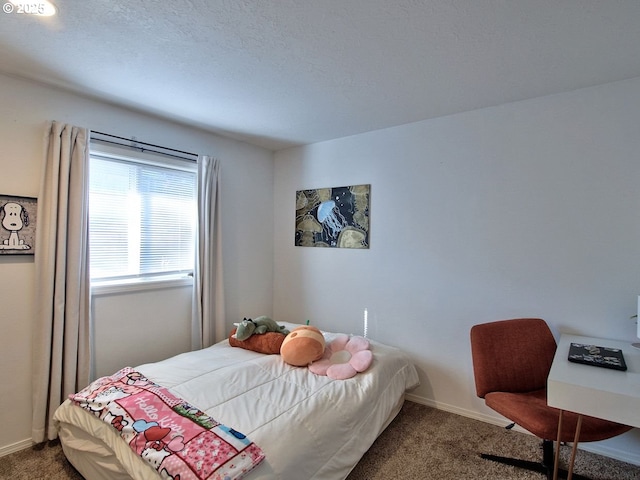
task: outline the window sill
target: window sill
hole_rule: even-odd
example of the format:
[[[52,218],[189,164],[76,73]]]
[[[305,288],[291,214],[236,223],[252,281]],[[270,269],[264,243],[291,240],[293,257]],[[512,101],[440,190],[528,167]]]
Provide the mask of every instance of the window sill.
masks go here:
[[[91,284],[91,292],[92,296],[96,296],[144,291],[158,290],[162,289],[193,286],[193,277],[190,275],[174,275],[172,276],[156,277],[152,278],[123,280],[96,282]]]

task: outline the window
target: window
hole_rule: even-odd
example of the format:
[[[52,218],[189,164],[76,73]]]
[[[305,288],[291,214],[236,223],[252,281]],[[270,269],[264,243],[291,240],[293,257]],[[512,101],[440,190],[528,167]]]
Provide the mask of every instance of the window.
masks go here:
[[[197,163],[146,153],[131,152],[92,143],[90,155],[89,194],[89,224],[90,270],[92,285],[108,283],[133,283],[145,280],[162,279],[179,274],[184,276],[193,272],[195,253],[195,233],[197,205],[196,195]]]

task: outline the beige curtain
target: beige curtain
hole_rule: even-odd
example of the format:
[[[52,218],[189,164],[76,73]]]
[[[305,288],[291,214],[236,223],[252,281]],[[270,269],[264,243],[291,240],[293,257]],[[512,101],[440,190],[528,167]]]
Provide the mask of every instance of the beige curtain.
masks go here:
[[[207,156],[200,156],[198,160],[198,213],[196,249],[196,259],[194,271],[193,305],[192,312],[192,350],[209,346],[222,339],[226,336],[226,321],[224,311],[224,301],[222,275],[222,251],[220,225],[221,221],[220,216],[219,179],[220,160]]]
[[[52,419],[55,409],[72,393],[86,386],[89,382],[91,366],[90,337],[90,290],[88,270],[88,182],[89,130],[57,122],[52,122],[49,128],[43,178],[38,202],[35,263],[36,269],[36,315],[33,336],[33,406],[32,439],[37,443],[58,437]]]

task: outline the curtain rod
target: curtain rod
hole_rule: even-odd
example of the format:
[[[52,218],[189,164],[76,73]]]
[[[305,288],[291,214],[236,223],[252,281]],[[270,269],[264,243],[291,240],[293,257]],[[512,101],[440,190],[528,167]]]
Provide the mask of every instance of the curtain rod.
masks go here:
[[[91,131],[91,140],[109,143],[132,149],[138,150],[142,152],[146,151],[190,161],[196,161],[198,157],[198,154],[165,147],[136,140],[135,137],[129,138],[114,135],[96,131]],[[120,140],[130,143],[121,143],[116,141],[100,138],[93,138],[94,134]],[[195,158],[186,158],[180,155],[184,155]],[[147,146],[152,148],[146,148],[141,145]],[[154,150],[153,148],[161,149],[162,150]]]

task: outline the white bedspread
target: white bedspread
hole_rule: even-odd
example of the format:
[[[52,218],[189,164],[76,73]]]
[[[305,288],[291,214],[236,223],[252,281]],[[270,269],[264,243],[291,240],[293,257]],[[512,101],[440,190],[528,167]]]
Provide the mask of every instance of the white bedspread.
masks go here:
[[[370,341],[374,359],[370,369],[347,380],[332,380],[327,377],[314,375],[307,368],[293,367],[284,363],[279,355],[265,355],[234,347],[223,341],[209,348],[180,355],[157,363],[142,365],[134,368],[153,381],[168,388],[176,395],[186,400],[215,419],[245,434],[264,450],[267,459],[246,478],[251,480],[282,479],[322,479],[333,480],[345,478],[397,411],[403,400],[405,391],[419,384],[417,372],[405,354],[398,349]],[[98,439],[101,446],[112,450],[124,470],[133,478],[158,478],[157,474],[129,449],[112,428],[67,401],[57,410],[55,417],[61,429],[69,428],[65,435],[61,434],[62,443],[73,443],[73,433],[81,430]],[[325,333],[327,342],[333,338],[333,334]]]

